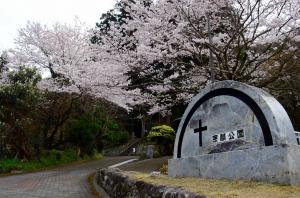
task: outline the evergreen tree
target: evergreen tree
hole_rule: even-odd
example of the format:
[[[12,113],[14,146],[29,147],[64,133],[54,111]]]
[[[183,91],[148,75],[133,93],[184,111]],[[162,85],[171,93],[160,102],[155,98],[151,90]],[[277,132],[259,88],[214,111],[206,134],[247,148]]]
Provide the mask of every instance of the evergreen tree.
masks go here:
[[[33,69],[24,67],[20,67],[18,71],[15,71],[8,74],[8,79],[5,83],[0,86],[0,122],[3,123],[8,132],[7,137],[8,144],[15,152],[20,159],[25,158],[30,159],[33,157],[34,153],[32,145],[30,143],[30,137],[38,137],[38,130],[35,130],[36,113],[38,108],[38,103],[41,97],[40,92],[37,87],[37,83],[41,80],[41,76],[38,74],[36,69]]]

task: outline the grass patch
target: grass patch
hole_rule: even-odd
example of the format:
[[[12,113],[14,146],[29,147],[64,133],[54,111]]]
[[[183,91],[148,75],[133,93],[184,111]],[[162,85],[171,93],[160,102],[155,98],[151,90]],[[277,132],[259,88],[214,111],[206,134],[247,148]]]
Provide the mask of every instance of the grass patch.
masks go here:
[[[41,155],[40,160],[24,161],[16,159],[8,159],[0,160],[0,174],[10,173],[15,172],[28,172],[45,168],[58,166],[71,163],[74,162],[86,160],[96,159],[100,159],[102,157],[101,154],[95,154],[92,156],[88,156],[86,155],[82,157],[77,156],[76,152],[73,150],[57,151],[59,150],[53,150],[49,151],[44,151]]]
[[[172,178],[165,175],[162,175],[158,177],[150,177],[149,174],[142,173],[136,172],[125,172],[130,177],[138,180],[142,180],[153,184],[157,184],[176,187],[180,187],[188,191],[214,198],[232,198],[236,197],[249,198],[259,198],[264,197],[281,198],[285,197],[294,198],[299,198],[300,192],[300,186],[294,186],[274,184],[270,184],[261,182],[240,180],[233,181],[223,180],[208,179],[194,178]]]

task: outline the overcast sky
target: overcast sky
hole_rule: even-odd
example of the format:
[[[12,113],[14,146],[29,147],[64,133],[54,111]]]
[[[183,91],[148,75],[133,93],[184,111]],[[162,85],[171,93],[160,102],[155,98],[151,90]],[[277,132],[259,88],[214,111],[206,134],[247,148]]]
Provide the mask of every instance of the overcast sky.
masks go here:
[[[0,52],[5,49],[13,47],[14,38],[18,35],[18,29],[24,27],[28,21],[39,22],[43,24],[51,24],[55,22],[72,23],[76,15],[81,21],[86,23],[89,27],[94,27],[96,22],[99,21],[101,14],[112,8],[116,1],[114,0],[0,0]]]

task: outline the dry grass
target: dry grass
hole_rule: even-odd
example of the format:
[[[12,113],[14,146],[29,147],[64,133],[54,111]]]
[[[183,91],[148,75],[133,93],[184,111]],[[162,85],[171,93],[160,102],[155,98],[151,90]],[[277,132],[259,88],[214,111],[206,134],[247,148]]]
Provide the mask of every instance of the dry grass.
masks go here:
[[[153,184],[157,184],[176,187],[181,187],[191,192],[194,192],[200,195],[205,195],[209,197],[216,198],[231,198],[235,197],[248,198],[298,198],[300,197],[300,186],[293,186],[273,184],[261,183],[263,182],[250,181],[236,180],[238,181],[216,180],[212,179],[190,178],[173,178],[163,175],[156,177],[151,177],[147,174],[138,172],[126,172],[126,174],[132,178],[145,181]]]
[[[95,186],[94,187],[94,183],[93,181],[96,173],[92,173],[94,174],[90,174],[87,179],[88,183],[89,183],[92,194],[92,197],[95,198],[100,198]]]

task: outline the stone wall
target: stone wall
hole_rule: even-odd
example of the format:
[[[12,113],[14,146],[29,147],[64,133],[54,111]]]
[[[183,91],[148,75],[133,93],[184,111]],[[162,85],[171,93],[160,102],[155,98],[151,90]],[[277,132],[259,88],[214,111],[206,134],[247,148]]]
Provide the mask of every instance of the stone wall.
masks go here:
[[[183,190],[179,188],[167,187],[168,186],[150,184],[145,182],[132,179],[125,175],[118,169],[100,169],[97,174],[97,184],[101,186],[112,198],[153,198],[205,198],[205,196],[200,196]]]

